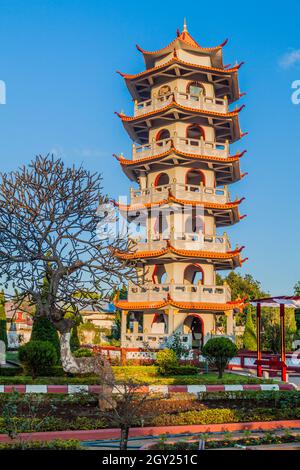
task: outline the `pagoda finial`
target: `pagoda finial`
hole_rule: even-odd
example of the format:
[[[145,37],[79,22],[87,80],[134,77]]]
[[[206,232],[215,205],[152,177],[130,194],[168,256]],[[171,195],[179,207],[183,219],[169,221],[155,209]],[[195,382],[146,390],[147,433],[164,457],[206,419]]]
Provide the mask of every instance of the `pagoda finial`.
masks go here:
[[[187,32],[187,27],[186,18],[184,18],[183,31],[183,32]]]

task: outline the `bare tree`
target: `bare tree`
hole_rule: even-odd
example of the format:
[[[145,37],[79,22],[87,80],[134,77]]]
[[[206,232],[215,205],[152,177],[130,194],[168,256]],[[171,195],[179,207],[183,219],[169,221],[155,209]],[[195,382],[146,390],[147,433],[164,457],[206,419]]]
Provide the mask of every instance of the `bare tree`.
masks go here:
[[[106,388],[103,387],[99,397],[100,416],[111,426],[120,428],[121,433],[120,438],[120,450],[127,450],[130,428],[133,426],[143,426],[145,419],[154,417],[161,412],[155,408],[155,402],[159,401],[162,397],[149,394],[148,384],[138,383],[130,379],[122,381],[122,384],[118,384],[112,376],[103,382]],[[113,390],[114,393],[106,393],[106,389]]]
[[[71,329],[78,315],[78,309],[86,303],[88,291],[89,302],[96,302],[100,292],[102,298],[106,298],[115,286],[119,285],[124,278],[134,278],[135,268],[124,264],[114,256],[114,249],[128,250],[126,238],[118,237],[112,240],[109,231],[105,238],[97,236],[97,228],[107,215],[98,210],[99,206],[107,204],[109,199],[102,194],[101,177],[98,173],[92,173],[82,167],[67,167],[61,159],[56,159],[52,156],[37,156],[30,164],[10,173],[0,175],[0,276],[4,280],[6,289],[17,288],[17,297],[19,306],[29,299],[36,308],[36,315],[48,317],[60,332],[61,344],[61,357],[64,370],[71,372],[86,372],[78,365],[85,362],[88,369],[87,358],[84,362],[74,358],[71,354],[69,343]]]

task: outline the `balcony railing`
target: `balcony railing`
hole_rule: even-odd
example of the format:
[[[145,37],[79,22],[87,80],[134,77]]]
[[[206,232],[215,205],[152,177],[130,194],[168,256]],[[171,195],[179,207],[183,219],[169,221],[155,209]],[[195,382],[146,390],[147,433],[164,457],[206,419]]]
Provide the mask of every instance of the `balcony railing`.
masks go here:
[[[133,250],[140,251],[153,251],[167,248],[168,241],[176,249],[188,250],[207,251],[225,253],[231,250],[230,242],[226,234],[222,236],[214,235],[206,235],[202,233],[187,233],[179,234],[172,232],[174,233],[154,234],[150,234],[147,238],[139,237],[132,238],[136,244]]]
[[[177,199],[182,199],[187,201],[206,202],[225,204],[229,202],[230,196],[227,187],[221,188],[214,188],[201,185],[195,185],[179,183],[172,183],[170,184],[131,191],[131,204],[146,204],[160,201],[168,198],[169,192]]]
[[[148,283],[141,286],[134,285],[133,283],[129,283],[128,290],[128,302],[151,301],[161,301],[167,299],[168,295],[174,300],[178,301],[197,302],[225,303],[231,300],[231,293],[228,286],[218,286],[186,284],[177,284],[173,283],[165,284],[158,284]]]
[[[157,349],[164,348],[168,339],[168,334],[156,334],[134,333],[126,333],[122,342],[122,347],[131,347],[136,348],[134,347],[144,348]]]
[[[215,98],[202,95],[199,96],[187,93],[176,91],[164,95],[140,102],[135,101],[134,112],[134,116],[136,117],[158,110],[167,106],[173,101],[185,107],[201,110],[222,113],[228,113],[228,103],[226,99]]]
[[[227,142],[223,143],[206,141],[203,139],[194,139],[175,135],[169,138],[151,142],[151,143],[140,146],[133,145],[132,160],[136,160],[153,156],[159,155],[168,151],[171,147],[172,141],[174,147],[179,151],[194,155],[211,156],[221,158],[228,158],[229,154],[229,145]]]

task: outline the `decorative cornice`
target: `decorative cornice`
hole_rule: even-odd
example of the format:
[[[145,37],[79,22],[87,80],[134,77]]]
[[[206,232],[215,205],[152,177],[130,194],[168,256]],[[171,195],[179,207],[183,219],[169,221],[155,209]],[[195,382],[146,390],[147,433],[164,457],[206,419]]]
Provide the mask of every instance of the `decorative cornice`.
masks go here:
[[[204,114],[210,116],[212,116],[228,118],[237,116],[239,113],[246,105],[244,104],[237,109],[233,111],[226,113],[221,113],[210,111],[204,110],[200,110],[193,108],[187,107],[180,104],[173,100],[170,104],[166,106],[147,113],[136,116],[126,116],[125,114],[116,112],[114,113],[124,122],[130,122],[135,121],[142,120],[150,116],[163,113],[165,111],[174,107],[184,110],[200,114]],[[246,133],[243,134],[246,135]]]
[[[235,259],[233,258],[238,257],[238,261],[240,265],[241,260],[240,255],[241,251],[246,247],[243,246],[235,250],[224,253],[208,251],[194,250],[189,250],[177,249],[169,244],[167,248],[158,250],[146,251],[138,251],[133,253],[123,252],[118,250],[114,250],[115,257],[125,260],[141,259],[150,258],[155,258],[163,256],[167,254],[174,254],[185,257],[201,258],[205,259],[226,260]]]
[[[114,303],[115,307],[124,310],[146,310],[161,309],[169,306],[176,307],[182,309],[192,310],[217,311],[226,311],[230,309],[242,309],[245,304],[245,300],[240,300],[232,301],[225,303],[215,303],[193,302],[179,302],[169,298],[163,301],[149,302],[129,302],[125,300],[121,300]]]

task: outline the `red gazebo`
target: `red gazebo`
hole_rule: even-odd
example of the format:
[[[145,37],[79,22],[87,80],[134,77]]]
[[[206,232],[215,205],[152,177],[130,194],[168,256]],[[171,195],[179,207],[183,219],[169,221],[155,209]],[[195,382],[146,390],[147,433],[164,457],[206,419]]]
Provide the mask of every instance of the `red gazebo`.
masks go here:
[[[264,363],[262,359],[261,340],[261,307],[272,307],[279,308],[280,314],[280,326],[281,348],[281,355],[280,359],[277,363],[281,371],[281,377],[283,381],[287,382],[287,375],[285,339],[285,307],[292,308],[300,308],[300,296],[280,296],[276,297],[273,297],[258,299],[251,301],[250,304],[256,306],[257,328],[257,376],[262,378],[262,367]]]

